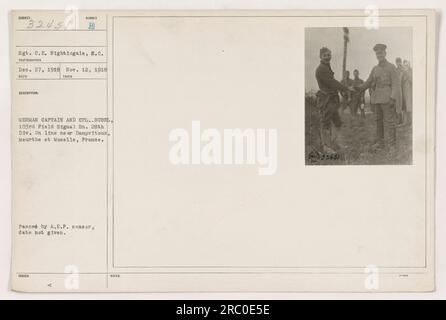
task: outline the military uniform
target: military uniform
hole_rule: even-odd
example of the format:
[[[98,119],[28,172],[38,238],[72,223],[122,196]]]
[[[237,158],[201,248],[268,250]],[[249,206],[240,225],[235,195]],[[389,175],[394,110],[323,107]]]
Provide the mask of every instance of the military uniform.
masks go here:
[[[373,68],[367,80],[359,87],[361,90],[370,89],[370,94],[371,104],[374,105],[377,125],[377,143],[382,146],[386,145],[394,148],[396,140],[396,127],[397,121],[396,104],[399,100],[401,93],[401,86],[400,79],[396,67],[385,59]],[[374,50],[385,50],[386,45],[375,45]]]
[[[329,63],[325,63],[321,61],[320,65],[317,68],[315,73],[319,88],[317,95],[318,106],[321,114],[321,128],[330,128],[331,124],[339,128],[342,124],[338,111],[340,104],[339,95],[339,91],[346,91],[349,89],[340,82],[334,79],[334,74]]]
[[[398,114],[402,114],[402,111],[405,111],[403,103],[403,99],[402,94],[401,94],[396,102],[396,110]],[[397,73],[399,77],[401,85],[402,85],[403,74],[404,70],[402,66],[398,65],[397,64],[396,69]],[[403,94],[403,87],[401,87],[401,91]]]
[[[349,96],[351,94],[347,92],[341,92],[341,97],[342,97],[341,101],[342,111],[344,111],[348,106],[351,111],[351,100]],[[345,78],[341,80],[341,82],[344,86],[349,87],[353,86],[353,80],[350,78]]]
[[[364,97],[364,92],[352,92],[351,96],[350,109],[352,115],[356,116],[357,112],[360,107],[362,103],[363,104],[365,100]],[[356,87],[361,86],[364,82],[363,80],[358,77],[352,80],[352,86]],[[364,109],[361,109],[361,115],[365,117]]]
[[[321,61],[316,70],[315,75],[320,89],[317,94],[317,105],[320,111],[321,137],[321,141],[323,146],[333,147],[334,142],[336,138],[332,137],[331,126],[333,123],[335,130],[339,130],[342,125],[342,122],[338,110],[340,106],[339,91],[346,91],[349,89],[340,82],[334,79],[334,73],[331,68],[330,63],[328,63]]]
[[[412,112],[412,70],[410,67],[409,69],[404,71],[401,79],[402,83],[403,107],[403,111],[410,112]]]

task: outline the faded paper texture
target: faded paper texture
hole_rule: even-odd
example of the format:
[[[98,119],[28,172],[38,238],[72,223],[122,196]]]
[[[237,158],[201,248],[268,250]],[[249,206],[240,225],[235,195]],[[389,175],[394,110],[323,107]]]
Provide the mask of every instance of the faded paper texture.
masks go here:
[[[360,11],[14,11],[11,15],[12,128],[13,160],[13,254],[11,280],[12,290],[32,292],[177,292],[372,291],[431,291],[435,289],[434,254],[435,39],[435,12],[431,10],[388,10],[372,16]],[[382,92],[396,90],[396,78],[392,78],[396,56],[411,63],[410,112],[402,113],[403,85],[398,77],[401,101],[373,100],[367,91],[363,100],[353,100],[365,91],[341,75],[345,69],[358,69],[364,82],[378,63],[374,45],[385,44],[388,64],[372,77]],[[329,82],[319,85],[316,69],[320,63],[323,46],[331,51]],[[332,90],[329,104],[317,104],[317,92]],[[378,140],[381,112],[385,139],[373,149]],[[335,132],[343,143],[338,149],[332,145]],[[349,41],[345,49],[345,27],[349,30]],[[395,107],[395,122],[390,122],[391,111]],[[389,134],[395,126],[396,134],[394,141]]]

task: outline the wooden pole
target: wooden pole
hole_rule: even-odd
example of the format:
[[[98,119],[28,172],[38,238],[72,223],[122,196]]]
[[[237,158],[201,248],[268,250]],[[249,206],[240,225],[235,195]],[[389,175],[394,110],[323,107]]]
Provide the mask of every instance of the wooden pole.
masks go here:
[[[344,46],[343,55],[342,74],[342,79],[345,79],[346,66],[347,56],[347,44],[349,41],[349,29],[346,27],[343,28],[344,34]]]

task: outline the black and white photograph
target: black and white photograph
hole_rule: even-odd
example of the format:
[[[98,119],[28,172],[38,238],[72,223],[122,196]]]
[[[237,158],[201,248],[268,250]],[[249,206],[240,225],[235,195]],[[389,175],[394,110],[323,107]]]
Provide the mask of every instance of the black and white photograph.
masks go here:
[[[328,28],[307,28],[305,32],[305,157],[306,165],[408,165],[412,164],[412,115],[413,111],[412,98],[413,93],[412,76],[412,27],[383,27],[376,29],[370,29],[358,27],[330,27]]]

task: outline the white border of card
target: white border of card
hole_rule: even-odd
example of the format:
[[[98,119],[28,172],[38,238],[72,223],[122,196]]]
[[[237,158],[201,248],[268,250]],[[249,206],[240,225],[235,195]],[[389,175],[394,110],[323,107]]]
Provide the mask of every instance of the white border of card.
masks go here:
[[[12,290],[30,292],[424,292],[435,290],[435,246],[434,242],[436,32],[435,10],[386,10],[365,12],[361,10],[311,11],[288,10],[190,11],[17,11],[11,12],[11,32],[13,192],[13,252],[11,282]],[[333,78],[341,80],[341,70],[359,68],[366,78],[379,58],[374,41],[386,44],[388,57],[394,58],[399,36],[385,34],[405,27],[413,42],[406,53],[412,64],[412,160],[404,164],[356,165],[305,165],[305,113],[306,79],[314,77],[321,53],[331,46]],[[305,31],[311,28],[332,28],[340,41],[319,37],[309,46]],[[239,133],[249,142],[240,148],[226,145]],[[370,40],[354,38],[358,27],[370,30]],[[342,51],[344,27],[350,29],[350,48]],[[382,88],[389,79],[381,72],[374,84]]]

